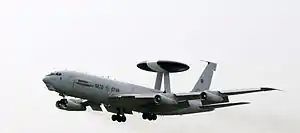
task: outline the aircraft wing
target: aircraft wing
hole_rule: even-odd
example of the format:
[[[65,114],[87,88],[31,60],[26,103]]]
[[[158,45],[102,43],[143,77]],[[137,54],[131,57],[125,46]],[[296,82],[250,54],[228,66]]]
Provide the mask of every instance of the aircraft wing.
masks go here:
[[[216,104],[204,105],[200,106],[200,108],[211,109],[212,108],[213,109],[217,108],[221,108],[233,106],[246,104],[250,104],[250,102],[237,102],[235,103],[226,103]]]
[[[109,97],[108,99],[110,102],[116,104],[114,105],[121,104],[119,105],[135,106],[151,103],[153,102],[153,99],[155,95],[153,94],[117,94],[119,95],[114,95]]]
[[[228,90],[220,91],[221,93],[229,96],[230,95],[236,95],[249,93],[258,92],[268,91],[279,90],[279,89],[264,87],[260,87],[262,88],[254,88],[244,89]]]
[[[243,89],[227,90],[220,91],[220,93],[224,94],[228,96],[230,95],[234,95],[250,93],[258,92],[269,91],[279,90],[279,89],[263,87],[259,88],[255,88]],[[187,93],[177,93],[175,94],[176,98],[178,101],[185,100],[194,100],[199,99],[200,95],[201,97],[201,92],[189,92]]]
[[[188,100],[192,100],[199,99],[201,94],[202,93],[196,92],[193,92],[189,93],[177,93],[173,95],[174,94],[166,93],[159,93],[141,94],[122,94],[114,95],[109,98],[109,101],[115,104],[125,105],[127,106],[131,106],[135,107],[136,106],[150,104],[154,104],[155,102],[155,100],[160,100],[165,102],[168,104],[176,104],[183,103]],[[156,97],[159,96],[159,98]]]
[[[131,114],[131,111],[136,110],[143,110],[145,109],[149,111],[150,110],[160,110],[162,106],[164,111],[170,110],[171,111],[176,109],[185,108],[190,106],[187,100],[194,99],[196,99],[195,96],[186,94],[180,94],[177,96],[173,94],[169,93],[151,93],[147,94],[121,94],[113,95],[108,98],[109,103],[114,107],[124,107],[128,114]]]
[[[156,95],[164,96],[166,93],[153,93],[149,94],[121,94],[112,96],[108,99],[112,102],[121,100],[125,102],[133,102],[132,100],[136,100],[134,102],[141,103],[149,103],[153,102],[154,99]],[[199,99],[201,94],[202,93],[196,92],[191,92],[187,93],[177,93],[171,96],[170,95],[168,96],[166,95],[168,98],[172,98],[178,102],[183,101]]]

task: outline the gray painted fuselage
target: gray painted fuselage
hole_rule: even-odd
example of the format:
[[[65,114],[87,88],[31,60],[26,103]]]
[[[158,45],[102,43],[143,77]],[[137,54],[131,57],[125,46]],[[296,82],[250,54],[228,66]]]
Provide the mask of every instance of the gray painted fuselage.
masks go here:
[[[124,108],[130,107],[130,104],[123,103],[123,105],[111,103],[108,99],[111,96],[119,94],[147,94],[151,95],[152,94],[163,93],[162,91],[138,85],[131,84],[105,78],[73,71],[59,71],[62,75],[57,76],[55,75],[50,75],[46,76],[43,80],[47,82],[47,86],[49,90],[69,96],[88,100],[98,104],[110,105],[115,106],[120,106]],[[172,106],[167,106],[165,105],[149,107],[150,106],[132,108],[133,111],[144,113],[148,112],[150,110],[158,115],[178,115],[194,113],[211,111],[215,109],[207,109],[200,108],[201,104],[201,100],[188,100],[189,105],[188,107]]]

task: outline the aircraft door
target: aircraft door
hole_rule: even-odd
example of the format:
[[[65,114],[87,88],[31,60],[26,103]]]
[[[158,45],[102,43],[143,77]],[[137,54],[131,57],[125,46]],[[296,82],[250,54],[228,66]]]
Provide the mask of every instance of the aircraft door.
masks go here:
[[[90,81],[83,79],[77,78],[73,80],[73,88],[75,92],[77,92],[78,95],[86,95],[84,96],[88,95],[88,92],[90,92],[86,90],[91,90],[89,89],[93,87],[92,81],[91,83]]]

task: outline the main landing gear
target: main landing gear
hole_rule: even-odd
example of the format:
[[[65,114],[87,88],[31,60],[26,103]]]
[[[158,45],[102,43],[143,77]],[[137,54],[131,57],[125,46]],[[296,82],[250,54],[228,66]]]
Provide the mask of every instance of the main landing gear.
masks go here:
[[[126,121],[126,117],[123,113],[123,115],[117,114],[113,114],[115,115],[112,115],[111,119],[113,120],[111,121],[125,122]]]
[[[125,122],[126,120],[126,116],[124,115],[124,111],[122,109],[118,108],[117,109],[117,114],[112,115],[111,117],[112,121]]]
[[[153,113],[143,113],[142,118],[144,119],[148,119],[149,121],[154,120],[158,119],[157,118],[157,115]]]

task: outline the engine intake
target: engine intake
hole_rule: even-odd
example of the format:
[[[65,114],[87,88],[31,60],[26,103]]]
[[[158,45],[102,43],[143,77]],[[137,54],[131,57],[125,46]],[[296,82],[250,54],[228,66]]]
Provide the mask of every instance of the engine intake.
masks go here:
[[[72,111],[84,111],[86,110],[86,106],[82,105],[81,102],[77,101],[74,99],[62,99],[56,102],[56,107],[63,110]]]
[[[177,104],[176,100],[173,99],[164,95],[162,95],[158,94],[154,96],[154,103],[157,104]]]
[[[220,103],[229,102],[228,96],[222,94],[218,91],[205,91],[200,94],[200,98],[202,102],[203,105],[211,104]]]

